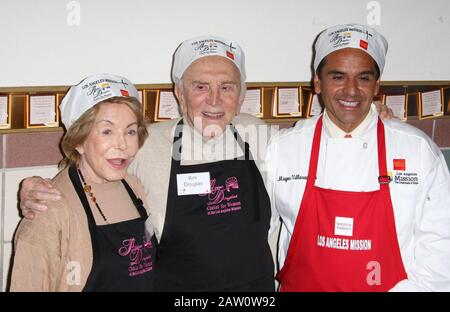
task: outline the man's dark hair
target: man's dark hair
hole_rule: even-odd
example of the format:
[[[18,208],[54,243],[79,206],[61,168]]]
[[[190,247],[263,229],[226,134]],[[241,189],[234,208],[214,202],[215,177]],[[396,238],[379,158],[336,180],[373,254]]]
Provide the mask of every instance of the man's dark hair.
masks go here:
[[[317,68],[316,72],[318,75],[321,80],[322,78],[322,72],[321,74],[322,69],[326,62],[327,57],[326,57],[322,59]],[[378,80],[380,76],[380,72],[378,64],[372,59],[373,62],[375,66],[375,76],[377,80]]]

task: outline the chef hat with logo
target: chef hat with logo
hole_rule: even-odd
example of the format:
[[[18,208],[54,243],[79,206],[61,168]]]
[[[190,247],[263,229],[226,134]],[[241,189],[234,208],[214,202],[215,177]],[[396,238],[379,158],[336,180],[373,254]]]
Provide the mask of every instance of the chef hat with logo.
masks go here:
[[[139,100],[139,93],[132,83],[127,79],[123,77],[105,73],[102,73],[89,76],[76,85],[72,86],[64,97],[60,107],[61,119],[67,130],[68,128],[86,111],[100,102],[113,97],[134,97]]]
[[[203,36],[197,37],[184,41],[177,49],[174,55],[174,61],[172,71],[172,78],[174,83],[178,84],[186,70],[195,60],[207,56],[212,56],[216,55],[221,56],[233,62],[240,72],[241,78],[241,83],[245,82],[246,78],[245,67],[245,56],[243,51],[239,45],[235,42],[221,37],[213,36]]]
[[[345,48],[354,48],[362,50],[369,54],[378,65],[381,76],[385,63],[385,57],[387,52],[388,46],[387,40],[382,35],[372,28],[364,25],[356,24],[347,24],[345,25],[339,25],[331,27],[323,31],[318,37],[315,44],[315,51],[314,68],[316,71],[320,63],[326,56],[335,51]]]

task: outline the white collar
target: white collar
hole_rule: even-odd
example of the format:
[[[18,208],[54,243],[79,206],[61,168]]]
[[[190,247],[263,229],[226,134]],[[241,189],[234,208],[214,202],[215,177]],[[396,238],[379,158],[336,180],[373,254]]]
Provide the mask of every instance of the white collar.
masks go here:
[[[361,137],[373,120],[379,118],[375,107],[373,103],[368,113],[364,119],[354,130],[349,133],[345,132],[334,123],[329,117],[325,108],[323,115],[323,123],[328,133],[331,138],[344,138],[348,133],[353,137],[351,138]]]

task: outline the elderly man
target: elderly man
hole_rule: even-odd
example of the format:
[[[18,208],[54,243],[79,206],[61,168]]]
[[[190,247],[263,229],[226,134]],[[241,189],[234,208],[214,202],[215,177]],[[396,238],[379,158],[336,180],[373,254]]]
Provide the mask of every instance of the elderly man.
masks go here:
[[[251,146],[243,140],[243,130],[249,125],[260,125],[264,123],[251,115],[238,115],[245,95],[245,70],[244,53],[236,42],[213,36],[192,38],[182,43],[175,52],[172,73],[176,94],[183,118],[150,125],[148,129],[149,137],[131,165],[131,172],[137,176],[144,185],[159,246],[155,270],[155,288],[161,291],[274,291],[274,265],[268,242],[268,234],[271,214],[269,199],[259,169],[261,157],[253,158],[258,155],[256,146]],[[32,208],[36,206],[35,198],[47,200],[51,199],[41,181],[37,179],[24,180],[21,192],[22,206]]]
[[[374,109],[372,99],[379,89],[388,43],[376,30],[362,25],[338,25],[322,32],[315,43],[314,82],[315,91],[320,94],[325,106],[324,115],[300,123],[272,138],[267,154],[267,166],[271,169],[267,183],[272,202],[273,220],[281,216],[282,226],[278,258],[282,268],[278,276],[282,291],[387,291],[450,290],[450,176],[442,154],[437,146],[420,130],[395,120],[380,121]]]
[[[247,115],[237,116],[245,94],[245,76],[244,53],[237,43],[218,37],[198,37],[182,43],[175,53],[172,74],[177,98],[183,115],[183,119],[154,125],[149,128],[149,138],[135,159],[134,172],[140,179],[148,191],[153,221],[160,240],[159,258],[156,265],[156,287],[161,290],[260,291],[274,290],[273,261],[267,240],[269,227],[270,211],[269,199],[262,179],[255,162],[249,158],[249,154],[256,154],[256,149],[251,151],[233,125],[262,124],[258,119]],[[188,180],[202,183],[211,187],[209,195],[203,189],[194,186],[185,191],[184,186]]]

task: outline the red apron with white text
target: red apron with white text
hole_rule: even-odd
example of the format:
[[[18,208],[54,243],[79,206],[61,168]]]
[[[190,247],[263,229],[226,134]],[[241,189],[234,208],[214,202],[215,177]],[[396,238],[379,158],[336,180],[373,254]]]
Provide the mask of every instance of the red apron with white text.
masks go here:
[[[322,116],[316,124],[312,147],[307,182],[284,265],[278,276],[281,283],[281,291],[388,291],[400,281],[407,278],[401,257],[396,232],[393,210],[389,188],[389,179],[387,175],[384,127],[380,119],[378,120],[377,133],[380,190],[369,192],[340,191],[320,188],[314,185],[316,177],[322,127]]]

